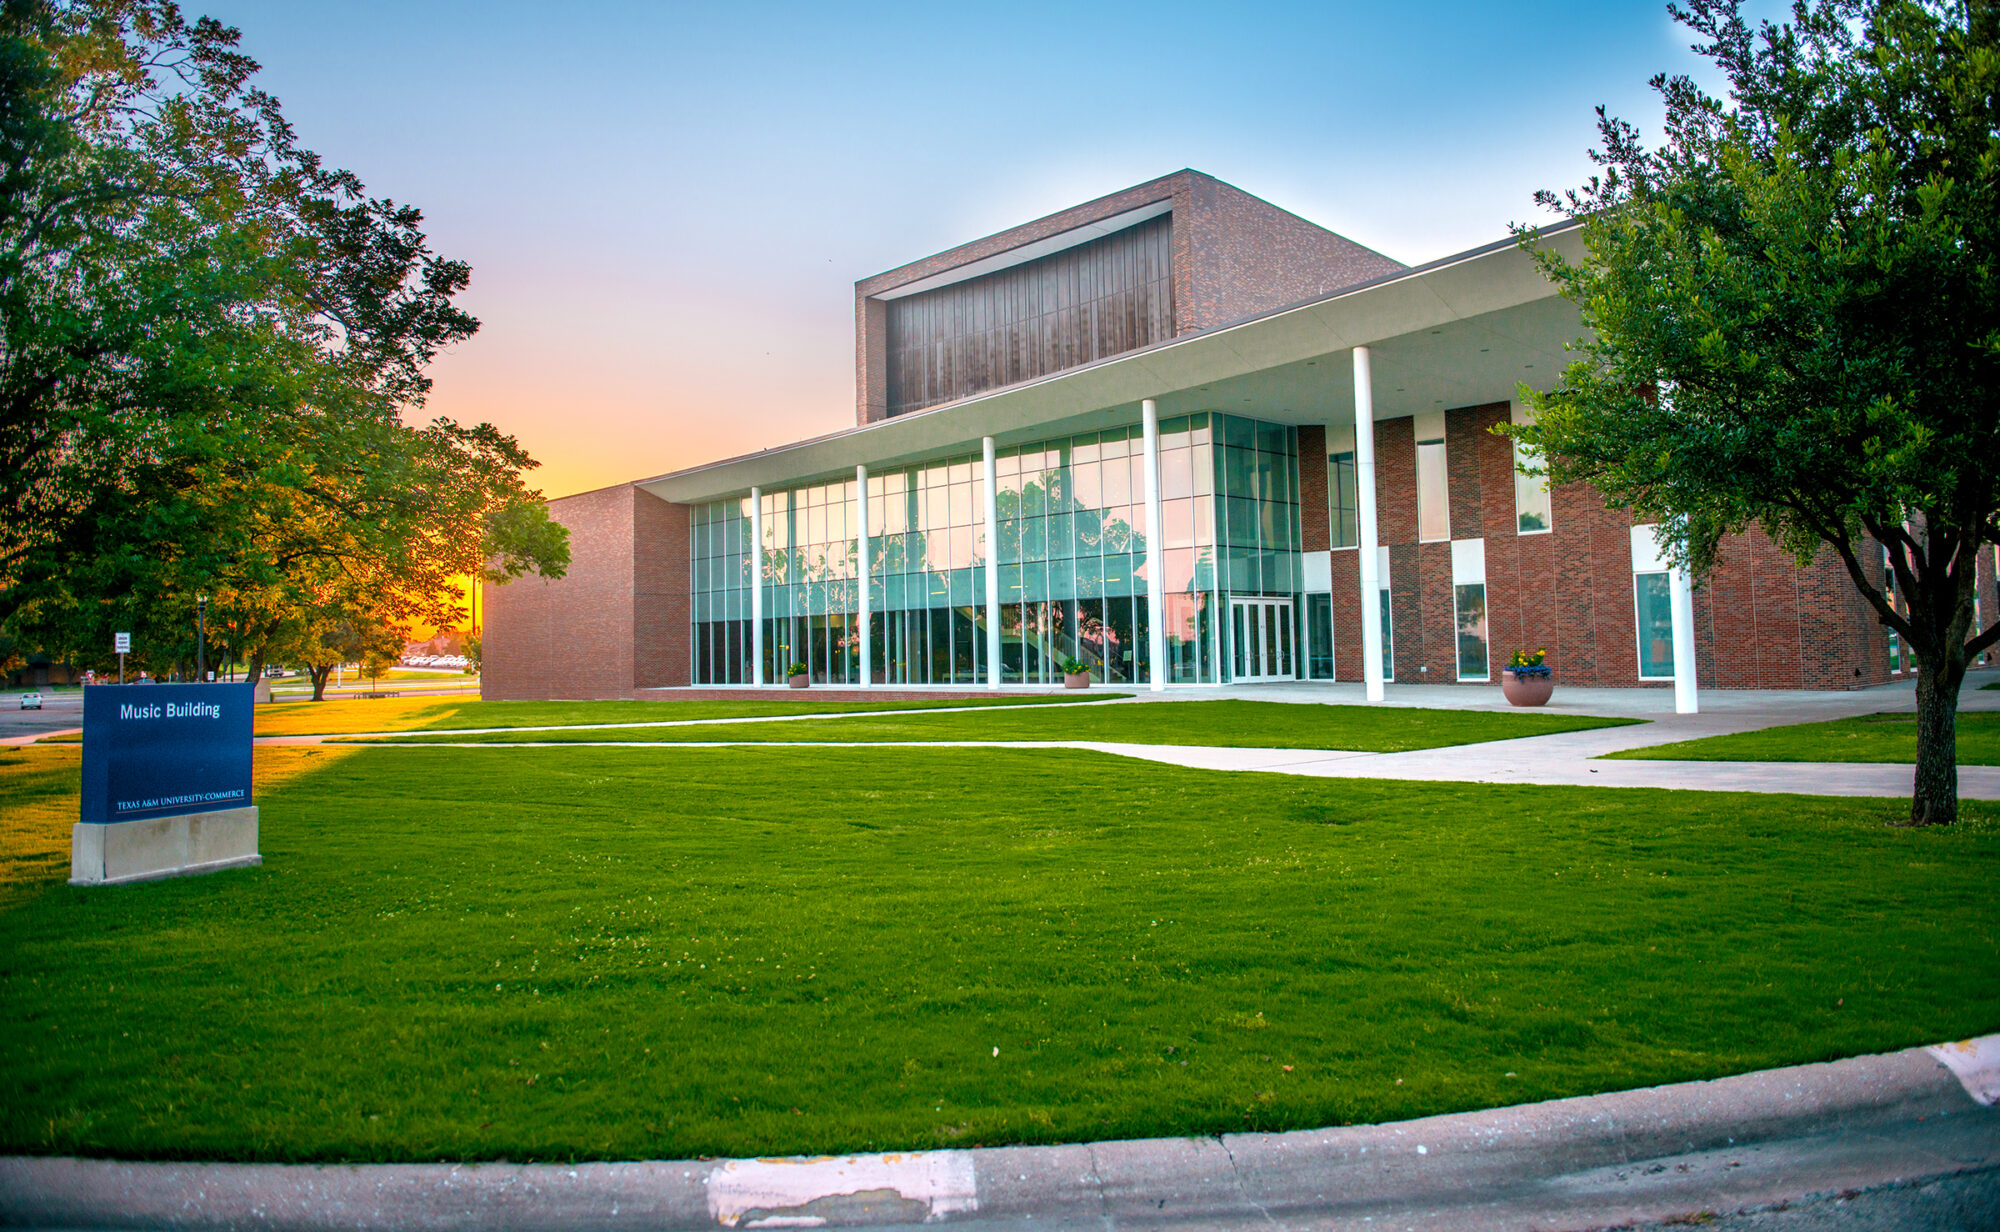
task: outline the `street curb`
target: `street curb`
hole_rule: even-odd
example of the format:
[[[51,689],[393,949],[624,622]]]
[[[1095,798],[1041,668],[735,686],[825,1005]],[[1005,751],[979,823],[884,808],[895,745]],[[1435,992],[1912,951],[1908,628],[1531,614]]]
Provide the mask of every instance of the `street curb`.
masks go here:
[[[158,1163],[0,1156],[0,1226],[66,1228],[499,1230],[891,1225],[972,1220],[1017,1224],[1267,1220],[1286,1212],[1316,1220],[1422,1210],[1429,1226],[1460,1226],[1446,1211],[1483,1211],[1470,1226],[1509,1224],[1494,1202],[1508,1194],[1532,1194],[1545,1210],[1549,1194],[1580,1192],[1579,1177],[1603,1187],[1591,1174],[1661,1160],[1705,1160],[1705,1153],[1782,1156],[1782,1143],[1813,1142],[1869,1145],[1867,1186],[2000,1169],[2000,1109],[1981,1107],[1932,1054],[1915,1048],[1894,1053],[1390,1124],[1275,1133],[815,1158],[550,1164],[295,1165]],[[1748,1203],[1758,1199],[1753,1167],[1729,1192]],[[1782,1180],[1807,1185],[1798,1166],[1774,1163]],[[1627,1202],[1616,1210],[1643,1220],[1652,1208]],[[1901,1140],[1906,1158],[1885,1158]]]

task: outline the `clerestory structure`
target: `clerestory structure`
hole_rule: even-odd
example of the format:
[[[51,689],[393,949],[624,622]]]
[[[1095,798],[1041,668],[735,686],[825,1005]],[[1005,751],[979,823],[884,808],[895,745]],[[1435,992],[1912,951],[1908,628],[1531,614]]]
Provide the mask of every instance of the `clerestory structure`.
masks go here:
[[[782,684],[795,663],[818,685],[891,690],[990,690],[1058,684],[1076,660],[1100,683],[1153,689],[1312,681],[1361,681],[1373,699],[1392,683],[1492,684],[1514,649],[1540,649],[1565,684],[1693,688],[1838,689],[1883,684],[1912,666],[1829,552],[1802,569],[1757,531],[1733,538],[1701,587],[1667,567],[1652,525],[1636,524],[1584,484],[1548,486],[1494,428],[1525,415],[1518,391],[1553,384],[1583,323],[1511,239],[1409,267],[1211,177],[1186,169],[868,278],[855,285],[855,426],[842,432],[549,502],[572,536],[569,575],[485,587],[483,691],[489,699],[633,697],[664,689],[737,689]],[[1981,559],[1980,606],[1995,609],[1995,560]],[[1577,232],[1558,227],[1544,241],[1578,256]]]

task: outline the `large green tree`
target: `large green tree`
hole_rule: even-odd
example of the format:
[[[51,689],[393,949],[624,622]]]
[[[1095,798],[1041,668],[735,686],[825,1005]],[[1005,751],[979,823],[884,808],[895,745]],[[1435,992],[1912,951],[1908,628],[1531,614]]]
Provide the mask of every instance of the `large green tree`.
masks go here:
[[[412,419],[429,390],[429,361],[478,327],[455,302],[470,269],[431,252],[416,208],[369,196],[354,174],[328,168],[299,142],[274,99],[251,84],[258,66],[238,49],[238,33],[207,18],[189,22],[171,0],[0,0],[0,500],[0,626],[43,648],[95,660],[119,627],[158,647],[191,642],[193,597],[204,594],[255,668],[304,611],[323,619],[328,595],[354,596],[353,610],[395,621],[446,623],[459,615],[453,576],[563,572],[567,540],[520,476],[535,464],[515,441],[491,426]]]
[[[1573,263],[1521,232],[1543,269],[1581,310],[1589,333],[1555,389],[1528,394],[1538,418],[1515,433],[1541,452],[1554,479],[1590,481],[1609,501],[1666,526],[1674,556],[1700,576],[1712,568],[1724,537],[1757,524],[1801,563],[1831,550],[1884,624],[1901,637],[1916,659],[1919,739],[1911,822],[1950,823],[1957,815],[1955,711],[1968,660],[2000,639],[2000,623],[1975,626],[1976,560],[2000,538],[2000,77],[2000,7],[1990,0],[1798,0],[1788,22],[1751,24],[1733,0],[1696,0],[1672,11],[1728,80],[1727,97],[1713,97],[1684,76],[1655,77],[1667,113],[1663,143],[1651,148],[1633,127],[1599,111],[1601,171],[1580,189],[1541,202],[1580,221],[1585,256]],[[1879,581],[1885,557],[1896,597]]]

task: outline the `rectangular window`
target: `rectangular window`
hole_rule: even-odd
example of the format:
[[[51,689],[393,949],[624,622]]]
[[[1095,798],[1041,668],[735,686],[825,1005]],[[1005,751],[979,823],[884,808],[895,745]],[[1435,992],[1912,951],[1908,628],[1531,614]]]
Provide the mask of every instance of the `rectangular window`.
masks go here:
[[[1423,542],[1449,541],[1450,530],[1447,469],[1444,439],[1440,439],[1419,441],[1417,445],[1417,464],[1419,540]]]
[[[1356,475],[1356,457],[1353,450],[1329,455],[1330,546],[1335,549],[1358,547],[1358,491]]]
[[[1669,574],[1665,572],[1647,572],[1634,575],[1638,649],[1639,677],[1644,680],[1673,679],[1674,669],[1672,607]]]
[[[1901,614],[1902,610],[1896,590],[1895,576],[1889,549],[1883,546],[1884,597],[1891,609]],[[1899,673],[1903,670],[1902,653],[1899,634],[1892,628],[1886,628],[1889,668],[1892,673]]]
[[[1515,492],[1517,511],[1517,529],[1520,534],[1544,533],[1551,530],[1551,504],[1546,475],[1532,475],[1521,473],[1521,465],[1538,465],[1532,456],[1524,453],[1518,442],[1515,446]]]
[[[1329,594],[1311,594],[1306,597],[1307,606],[1308,668],[1309,678],[1317,680],[1332,680],[1334,676],[1334,649],[1331,598]]]
[[[1394,645],[1391,592],[1386,585],[1379,589],[1382,671],[1383,680],[1394,681]]]
[[[1460,681],[1485,681],[1490,679],[1485,582],[1454,585],[1454,603],[1456,624],[1457,676]]]
[[[1552,513],[1546,475],[1524,475],[1521,470],[1524,465],[1539,468],[1541,458],[1515,441],[1513,447],[1514,475],[1518,534],[1537,534],[1552,530]],[[1520,425],[1532,422],[1532,410],[1516,400],[1510,407],[1510,419],[1513,424]]]

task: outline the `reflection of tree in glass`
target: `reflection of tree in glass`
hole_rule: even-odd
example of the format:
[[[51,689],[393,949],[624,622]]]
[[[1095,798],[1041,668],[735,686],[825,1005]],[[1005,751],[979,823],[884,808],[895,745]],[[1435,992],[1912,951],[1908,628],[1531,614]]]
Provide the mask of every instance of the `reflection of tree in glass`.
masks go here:
[[[1145,536],[1135,531],[1127,517],[1120,514],[1121,506],[1094,506],[1083,503],[1071,491],[1066,468],[1028,474],[1017,481],[1002,479],[996,502],[1002,562],[1046,559],[1057,554],[1044,545],[1041,552],[1023,555],[1022,538],[1028,517],[1068,517],[1083,555],[1111,555],[1146,552]],[[1018,481],[1018,491],[1008,485]]]

